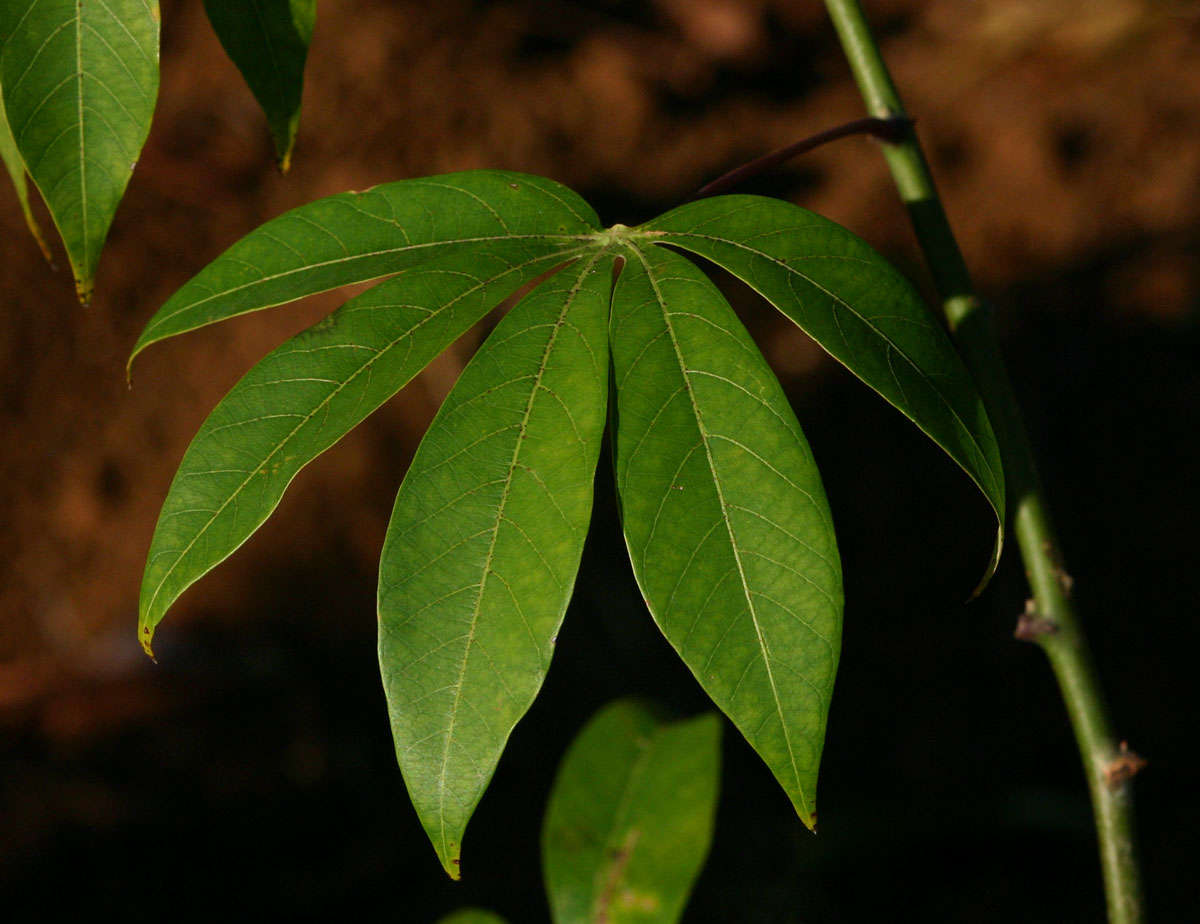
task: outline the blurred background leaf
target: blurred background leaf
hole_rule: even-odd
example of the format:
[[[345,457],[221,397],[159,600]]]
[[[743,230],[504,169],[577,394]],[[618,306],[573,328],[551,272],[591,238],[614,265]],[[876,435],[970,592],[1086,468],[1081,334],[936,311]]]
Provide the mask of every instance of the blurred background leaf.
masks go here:
[[[546,810],[542,839],[543,868],[554,924],[672,924],[679,920],[710,846],[719,788],[721,720],[714,713],[675,723],[662,722],[648,706],[631,699],[610,704],[595,715],[575,738],[560,765]]]

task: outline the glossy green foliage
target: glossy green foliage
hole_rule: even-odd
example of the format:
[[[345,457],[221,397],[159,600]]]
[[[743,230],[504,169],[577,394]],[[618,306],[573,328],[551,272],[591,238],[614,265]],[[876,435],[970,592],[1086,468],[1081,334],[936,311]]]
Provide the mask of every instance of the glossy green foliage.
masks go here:
[[[147,648],[155,627],[181,592],[241,544],[269,516],[294,474],[411,379],[431,358],[511,293],[527,288],[468,366],[430,428],[399,491],[382,556],[379,589],[380,663],[399,763],[422,824],[449,875],[457,876],[463,833],[512,732],[542,684],[572,590],[591,509],[591,486],[607,412],[610,417],[620,508],[633,568],[654,619],[705,689],[767,763],[806,824],[814,823],[816,778],[838,653],[841,618],[841,569],[820,479],[800,427],[760,353],[720,293],[676,247],[696,250],[741,275],[940,443],[972,474],[999,511],[1004,497],[994,479],[995,440],[970,378],[911,287],[851,233],[792,206],[747,196],[699,202],[642,227],[602,229],[589,206],[558,183],[519,174],[479,171],[397,183],[320,200],[267,223],[228,250],[184,287],[150,320],[134,351],[177,333],[345,284],[384,280],[265,358],[218,405],[191,445],[168,494],[148,557],[138,630]]]
[[[597,714],[573,742],[558,771],[544,821],[542,843],[544,875],[555,924],[673,924],[678,921],[710,847],[719,786],[721,721],[714,714],[672,724],[661,723],[645,706],[629,700],[612,703]]]
[[[4,40],[0,61],[0,83],[11,130],[26,168],[38,187],[64,241],[81,301],[89,300],[102,245],[149,130],[158,87],[159,9],[153,0],[8,0],[0,5],[0,35]]]
[[[1004,519],[1004,483],[999,452],[986,413],[968,372],[946,333],[906,279],[863,242],[827,219],[780,201],[750,196],[723,196],[690,203],[649,222],[645,228],[662,236],[658,239],[707,258],[750,285],[824,347],[836,359],[920,427],[973,479],[996,513],[998,534],[994,554],[983,580],[986,584],[998,563]]]
[[[382,555],[379,580],[379,656],[397,754],[415,808],[448,874],[457,879],[462,833],[500,758],[511,730],[532,703],[548,669],[556,635],[569,601],[591,513],[594,476],[605,418],[608,363],[606,325],[612,261],[602,251],[572,265],[532,292],[505,317],[465,370],[428,430],[397,496]]]
[[[51,260],[50,253],[31,208],[26,172],[23,161],[12,134],[2,103],[2,90],[0,90],[0,157],[10,177],[24,216],[28,228],[46,259]]]
[[[289,302],[314,293],[387,276],[453,250],[476,252],[480,246],[504,239],[549,253],[583,245],[600,222],[586,202],[565,188],[537,177],[492,171],[472,172],[391,183],[362,192],[351,192],[318,200],[273,219],[240,240],[179,290],[150,320],[136,343],[131,358],[154,342],[238,315]]]
[[[225,50],[238,68],[266,115],[281,170],[287,172],[299,122],[304,69],[316,14],[316,0],[205,0],[205,8],[210,21]]]
[[[329,317],[281,345],[247,373],[209,415],[183,458],[161,512],[142,586],[140,638],[149,653],[155,626],[184,589],[232,552],[267,519],[296,473],[407,383],[425,365],[514,290],[561,261],[560,254],[539,254],[525,242],[498,241],[470,255],[451,253],[405,271],[346,303]]]
[[[686,258],[658,247],[634,250],[616,287],[612,312],[613,371],[617,389],[617,425],[614,435],[616,476],[624,529],[635,573],[656,622],[705,689],[770,766],[806,825],[813,826],[817,770],[839,650],[842,602],[841,573],[832,523],[815,462],[783,392],[749,335],[713,284]]]

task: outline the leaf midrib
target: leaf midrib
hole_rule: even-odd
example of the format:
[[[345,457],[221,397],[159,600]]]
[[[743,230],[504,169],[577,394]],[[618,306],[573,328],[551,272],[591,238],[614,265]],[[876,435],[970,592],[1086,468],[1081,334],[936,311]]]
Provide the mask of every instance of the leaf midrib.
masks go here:
[[[464,292],[405,331],[401,336],[394,339],[368,359],[307,414],[300,421],[247,476],[195,534],[160,580],[143,614],[143,620],[152,612],[157,598],[168,579],[198,540],[219,517],[223,511],[244,489],[263,468],[298,432],[355,379],[382,357],[425,325],[477,290],[506,276],[537,263],[571,255],[574,251],[564,251],[559,253],[545,254],[508,269]]]
[[[641,250],[631,243],[627,247],[636,255],[643,266],[652,287],[670,337],[675,355],[703,444],[710,473],[721,510],[721,517],[726,529],[746,602],[747,610],[752,622],[776,708],[776,715],[784,737],[798,797],[807,817],[810,812],[801,782],[795,755],[761,626],[759,622],[753,597],[749,587],[737,542],[728,514],[728,509],[710,446],[710,437],[695,399],[688,371],[663,297],[653,271]]]
[[[81,225],[83,232],[83,263],[81,276],[90,274],[90,254],[87,211],[88,201],[86,179],[87,160],[85,154],[86,147],[83,114],[82,23],[83,15],[82,4],[77,4],[76,9],[75,21],[77,92],[77,120],[79,135],[81,218]]]

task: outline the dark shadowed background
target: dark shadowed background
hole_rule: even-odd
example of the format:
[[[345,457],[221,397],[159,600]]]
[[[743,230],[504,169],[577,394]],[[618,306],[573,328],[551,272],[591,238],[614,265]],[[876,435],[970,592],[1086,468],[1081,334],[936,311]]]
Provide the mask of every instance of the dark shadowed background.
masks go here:
[[[219,917],[380,919],[423,924],[466,902],[489,905],[517,924],[546,921],[536,834],[553,770],[572,734],[607,699],[636,692],[691,715],[706,701],[646,615],[625,561],[605,466],[583,569],[544,692],[518,730],[466,837],[461,884],[445,880],[417,822],[395,765],[374,654],[375,567],[395,490],[427,423],[482,334],[477,330],[297,479],[274,518],[245,547],[183,597],[156,640],[157,666],[142,656],[134,631],[141,566],[168,482],[193,432],[224,391],[263,353],[340,303],[334,295],[228,322],[154,347],[125,387],[123,362],[141,326],[179,284],[260,222],[312,198],[394,179],[491,165],[547,175],[578,189],[609,223],[644,221],[735,164],[863,113],[822,6],[814,0],[323,2],[319,11],[292,174],[276,174],[264,119],[207,25],[200,0],[163,0],[162,88],[151,136],[112,229],[90,308],[75,304],[69,273],[49,271],[25,232],[14,195],[0,189],[0,433],[0,914],[13,923],[74,915],[95,920],[211,921]],[[1147,884],[1155,921],[1193,921],[1200,806],[1196,785],[1198,421],[1200,414],[1200,15],[1195,4],[1170,0],[867,0],[978,282],[992,302],[1040,457],[1118,731],[1151,762],[1136,784]],[[730,726],[715,845],[685,921],[1098,921],[1102,896],[1084,784],[1061,705],[1041,654],[1011,636],[1025,592],[1014,548],[982,600],[962,604],[987,557],[991,526],[987,506],[950,462],[902,418],[744,290],[727,291],[786,386],[824,473],[846,568],[845,641],[822,772],[820,836],[806,833],[760,762]],[[842,222],[894,259],[928,291],[925,273],[875,143],[856,137],[819,150],[746,190],[781,196]]]

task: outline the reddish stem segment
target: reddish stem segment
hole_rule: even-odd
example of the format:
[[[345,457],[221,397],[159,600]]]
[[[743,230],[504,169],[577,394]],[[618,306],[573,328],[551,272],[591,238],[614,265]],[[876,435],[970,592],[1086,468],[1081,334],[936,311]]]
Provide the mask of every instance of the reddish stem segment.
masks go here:
[[[914,123],[906,116],[868,117],[857,119],[813,135],[742,165],[726,173],[702,187],[693,195],[693,200],[726,193],[746,181],[769,171],[791,159],[832,141],[855,134],[867,134],[881,140],[895,143],[903,139]]]

